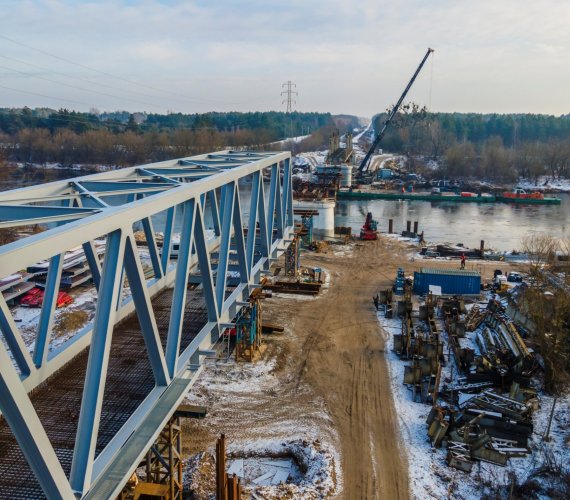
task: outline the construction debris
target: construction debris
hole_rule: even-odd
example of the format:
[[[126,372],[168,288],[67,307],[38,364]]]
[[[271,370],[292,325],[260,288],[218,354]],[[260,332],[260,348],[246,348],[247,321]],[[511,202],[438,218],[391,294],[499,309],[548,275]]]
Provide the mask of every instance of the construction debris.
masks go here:
[[[446,447],[448,466],[469,473],[476,461],[483,461],[504,467],[510,458],[523,456],[529,453],[529,440],[533,431],[532,414],[538,407],[537,393],[530,385],[530,377],[540,366],[524,340],[525,330],[508,316],[502,303],[494,298],[467,306],[463,297],[437,298],[429,292],[423,303],[411,294],[404,272],[400,268],[392,290],[380,291],[378,302],[390,318],[393,310],[401,317],[401,333],[393,333],[393,351],[403,360],[407,360],[403,382],[412,392],[412,401],[431,404],[432,408],[426,420],[428,437],[434,448]]]

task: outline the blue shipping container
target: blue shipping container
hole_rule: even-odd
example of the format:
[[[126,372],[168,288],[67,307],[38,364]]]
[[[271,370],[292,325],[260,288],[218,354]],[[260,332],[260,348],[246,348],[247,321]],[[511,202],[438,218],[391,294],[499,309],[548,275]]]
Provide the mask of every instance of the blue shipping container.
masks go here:
[[[480,294],[481,284],[481,277],[479,273],[475,271],[426,268],[422,268],[419,272],[414,272],[414,294],[423,295],[429,293],[429,285],[440,286],[443,295],[476,295]]]

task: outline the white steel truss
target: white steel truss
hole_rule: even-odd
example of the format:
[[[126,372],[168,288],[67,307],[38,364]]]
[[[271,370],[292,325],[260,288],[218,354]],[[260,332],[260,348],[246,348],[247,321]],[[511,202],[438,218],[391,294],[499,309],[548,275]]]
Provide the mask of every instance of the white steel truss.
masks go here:
[[[283,252],[293,232],[291,169],[289,153],[223,151],[215,153],[129,168],[0,193],[0,228],[48,223],[50,229],[0,247],[0,277],[8,276],[48,258],[45,294],[33,349],[28,350],[8,305],[0,293],[0,409],[47,498],[109,498],[115,496],[184,397],[201,368],[204,358],[236,315],[238,303],[245,301],[273,260]],[[136,311],[154,380],[154,388],[97,457],[95,448],[102,415],[101,411],[114,326]],[[42,390],[42,383],[89,347],[89,352],[71,470],[66,473],[28,395],[33,389]],[[98,295],[94,320],[82,331],[57,348],[50,349],[56,303],[62,275],[62,263],[66,251],[82,246]],[[188,346],[180,350],[188,282],[191,278],[203,289],[208,319]],[[166,345],[163,350],[151,301],[152,297],[165,288],[173,288]],[[146,279],[134,236],[135,224],[143,227],[154,277]],[[158,213],[165,216],[162,247],[158,244],[154,224]],[[93,242],[105,237],[105,251],[102,266]],[[177,259],[172,259],[176,222],[180,227]],[[246,181],[250,186],[245,207],[240,193]],[[128,281],[130,295],[123,297],[124,275]],[[205,216],[210,217],[213,229],[206,228]],[[233,286],[228,290],[228,274],[233,278]]]

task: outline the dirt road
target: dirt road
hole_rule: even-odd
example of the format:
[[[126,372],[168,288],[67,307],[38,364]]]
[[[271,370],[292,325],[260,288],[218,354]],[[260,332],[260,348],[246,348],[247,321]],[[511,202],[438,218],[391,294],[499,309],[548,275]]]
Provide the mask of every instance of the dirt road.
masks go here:
[[[459,268],[459,261],[412,261],[413,249],[383,236],[379,242],[356,243],[352,248],[331,246],[326,254],[303,253],[302,265],[322,267],[330,274],[330,287],[315,299],[278,295],[264,302],[264,320],[285,326],[285,334],[265,336],[264,363],[229,365],[222,361],[211,365],[192,391],[192,401],[208,406],[209,416],[203,421],[190,420],[187,424],[188,438],[184,451],[189,455],[213,447],[216,435],[222,432],[239,448],[258,440],[319,439],[338,450],[342,467],[342,489],[338,499],[409,499],[407,463],[398,433],[398,422],[395,414],[384,350],[384,337],[377,320],[372,298],[380,290],[391,286],[398,267],[404,266],[408,275],[421,266]],[[490,277],[497,264],[469,261],[468,266]],[[283,498],[278,494],[262,498]]]
[[[295,309],[293,330],[301,343],[297,373],[297,385],[306,381],[325,401],[340,439],[344,483],[341,497],[348,499],[404,499],[409,497],[407,466],[400,447],[397,426],[384,352],[384,343],[376,317],[372,300],[379,288],[386,286],[396,266],[396,260],[380,242],[355,247],[351,255],[343,256],[325,255],[306,258],[304,263],[322,265],[331,273],[332,284],[327,293],[316,302],[299,302]],[[401,253],[396,259],[401,263]]]

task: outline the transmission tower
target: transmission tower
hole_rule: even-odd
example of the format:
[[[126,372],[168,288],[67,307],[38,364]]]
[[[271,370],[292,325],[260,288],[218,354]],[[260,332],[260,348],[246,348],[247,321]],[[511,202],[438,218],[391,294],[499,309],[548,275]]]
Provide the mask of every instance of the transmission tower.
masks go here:
[[[287,114],[292,112],[292,105],[297,103],[292,99],[292,95],[298,95],[298,92],[291,89],[294,87],[296,88],[296,84],[289,81],[285,82],[287,83],[282,84],[282,88],[286,86],[286,90],[282,91],[280,95],[286,95],[287,97],[281,102],[287,106],[286,110]]]

